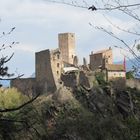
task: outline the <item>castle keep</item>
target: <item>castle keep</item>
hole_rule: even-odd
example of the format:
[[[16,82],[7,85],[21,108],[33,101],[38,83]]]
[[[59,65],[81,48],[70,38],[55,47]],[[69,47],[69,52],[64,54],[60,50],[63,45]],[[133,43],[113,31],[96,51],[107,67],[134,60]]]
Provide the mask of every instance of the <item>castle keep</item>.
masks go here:
[[[92,71],[90,72],[99,71],[103,71],[106,75],[106,80],[111,80],[115,78],[125,78],[125,70],[123,65],[119,65],[113,64],[113,57],[112,50],[111,48],[93,53],[93,51],[90,55],[90,63],[88,66],[84,60],[84,65],[80,66],[78,64],[78,59],[75,52],[75,34],[73,33],[60,33],[62,34],[58,34],[58,46],[59,47],[54,50],[49,50],[49,49],[38,52],[35,53],[35,78],[26,78],[16,79],[11,81],[11,86],[16,88],[20,91],[28,95],[33,95],[39,93],[52,92],[56,91],[57,88],[59,88],[60,84],[64,83],[64,85],[69,86],[75,86],[75,85],[77,81],[77,77],[71,73],[75,72],[80,74],[77,75],[79,75],[78,79],[80,84],[84,84],[89,87],[88,78],[84,75],[87,75],[86,71]],[[91,75],[90,78],[91,80]]]

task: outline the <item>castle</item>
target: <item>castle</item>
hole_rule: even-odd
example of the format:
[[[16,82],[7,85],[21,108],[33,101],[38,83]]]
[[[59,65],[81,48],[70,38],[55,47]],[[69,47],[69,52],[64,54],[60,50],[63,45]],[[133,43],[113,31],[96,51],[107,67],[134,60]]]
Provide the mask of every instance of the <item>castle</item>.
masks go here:
[[[16,79],[11,81],[11,85],[12,87],[16,87],[18,89],[22,92],[28,94],[32,93],[34,94],[38,93],[51,92],[57,91],[56,90],[59,85],[63,81],[61,77],[63,73],[66,73],[78,71],[84,71],[83,67],[78,66],[78,59],[75,52],[75,34],[73,33],[60,33],[62,34],[58,34],[58,48],[50,51],[49,49],[38,52],[36,52],[35,57],[35,78],[24,78]],[[113,78],[121,77],[125,77],[125,70],[123,65],[117,65],[113,64],[113,59],[112,50],[110,47],[109,49],[100,51],[95,53],[92,52],[90,56],[90,62],[89,66],[85,64],[86,70],[93,71],[100,70],[98,69],[105,71],[106,75],[106,79],[109,80]]]

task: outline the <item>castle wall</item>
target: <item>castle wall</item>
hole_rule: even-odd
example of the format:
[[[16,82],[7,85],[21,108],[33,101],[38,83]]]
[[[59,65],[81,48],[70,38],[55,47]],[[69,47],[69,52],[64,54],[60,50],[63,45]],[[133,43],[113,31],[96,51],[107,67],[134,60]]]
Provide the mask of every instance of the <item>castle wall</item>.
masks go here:
[[[61,74],[63,70],[64,64],[62,60],[62,57],[59,49],[56,50],[58,51],[54,50],[52,51],[51,54],[51,65],[54,78],[57,89],[60,87],[60,83],[61,79],[60,76],[61,78]]]
[[[23,78],[19,79],[11,80],[11,84],[10,82],[11,86],[11,87],[15,87],[16,88],[21,92],[26,95],[31,96],[37,95],[36,94],[36,83],[35,78]]]
[[[36,84],[37,88],[36,87],[37,91],[38,92],[44,93],[48,91],[53,92],[56,90],[56,86],[52,70],[51,61],[51,55],[49,50],[43,50],[45,51],[37,52],[36,55],[36,80],[37,86]]]

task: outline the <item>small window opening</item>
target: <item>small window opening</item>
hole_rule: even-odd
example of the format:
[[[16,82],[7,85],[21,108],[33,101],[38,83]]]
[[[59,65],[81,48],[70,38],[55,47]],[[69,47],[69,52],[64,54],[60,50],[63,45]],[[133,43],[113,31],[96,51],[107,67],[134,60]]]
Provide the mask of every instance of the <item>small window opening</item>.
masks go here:
[[[106,63],[108,63],[108,60],[106,60]]]
[[[57,63],[57,67],[59,68],[59,63]]]
[[[58,53],[57,58],[58,60],[60,57]]]

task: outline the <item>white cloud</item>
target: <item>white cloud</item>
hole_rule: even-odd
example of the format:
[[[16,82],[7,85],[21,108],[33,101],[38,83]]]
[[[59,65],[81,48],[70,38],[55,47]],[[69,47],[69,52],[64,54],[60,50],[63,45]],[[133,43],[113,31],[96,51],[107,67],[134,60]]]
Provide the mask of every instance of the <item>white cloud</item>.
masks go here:
[[[23,53],[26,52],[34,54],[36,51],[35,47],[34,47],[31,45],[26,44],[23,44],[19,45],[13,49],[16,51],[17,50],[18,51],[22,51]]]

